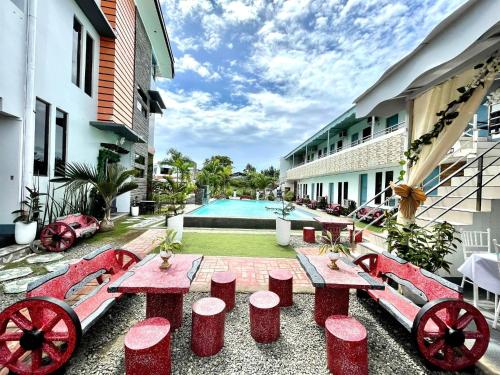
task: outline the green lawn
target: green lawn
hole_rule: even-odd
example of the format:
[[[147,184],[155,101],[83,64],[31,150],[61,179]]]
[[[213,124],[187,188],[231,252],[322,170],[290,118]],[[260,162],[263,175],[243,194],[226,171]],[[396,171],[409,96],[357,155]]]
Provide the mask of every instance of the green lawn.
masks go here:
[[[278,245],[274,235],[266,234],[248,234],[216,233],[201,233],[185,232],[183,235],[183,247],[180,253],[189,253],[202,254],[206,256],[230,256],[253,257],[286,258],[295,258],[295,251],[289,246],[283,247]]]
[[[381,226],[372,225],[367,229],[369,230],[376,233],[382,233],[385,229],[385,227]],[[364,228],[368,226],[368,223],[357,220],[355,224],[357,228]]]
[[[114,230],[107,232],[98,232],[92,237],[84,240],[86,243],[98,245],[116,241],[118,240],[123,243],[126,243],[134,239],[144,232],[144,230],[135,229],[129,227],[135,223],[127,223],[123,222],[130,218],[127,216],[114,221],[115,225]]]

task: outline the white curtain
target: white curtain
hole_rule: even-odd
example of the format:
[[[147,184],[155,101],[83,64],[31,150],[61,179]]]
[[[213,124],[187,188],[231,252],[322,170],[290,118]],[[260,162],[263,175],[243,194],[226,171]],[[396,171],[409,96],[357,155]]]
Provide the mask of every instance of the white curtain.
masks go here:
[[[412,166],[408,172],[407,184],[412,187],[417,187],[440,163],[448,152],[458,140],[480,105],[494,79],[495,75],[493,74],[486,78],[484,86],[478,86],[468,101],[459,105],[457,109],[459,114],[450,125],[445,126],[437,138],[432,139],[432,144],[423,146],[418,161]],[[474,69],[471,69],[425,92],[414,100],[413,111],[413,125],[410,142],[431,131],[438,118],[437,113],[446,109],[449,103],[460,96],[457,88],[467,85],[474,79]]]

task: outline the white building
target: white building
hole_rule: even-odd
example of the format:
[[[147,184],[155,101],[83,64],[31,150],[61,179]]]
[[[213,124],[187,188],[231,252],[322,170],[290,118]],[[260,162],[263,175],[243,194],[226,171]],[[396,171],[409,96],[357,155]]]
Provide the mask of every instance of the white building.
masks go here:
[[[67,162],[84,162],[96,165],[99,152],[103,148],[119,154],[121,165],[142,169],[146,173],[148,154],[149,127],[153,113],[162,112],[162,102],[150,85],[157,76],[173,78],[173,58],[158,0],[111,0],[100,6],[100,2],[77,0],[5,0],[0,3],[0,44],[2,51],[0,62],[0,156],[3,161],[0,165],[0,234],[13,232],[11,211],[17,209],[27,186],[32,186],[38,177],[41,190],[46,189],[49,179],[57,175],[57,168]],[[118,198],[116,204],[118,211],[129,211],[130,193]],[[138,112],[143,115],[144,121],[138,120]],[[133,147],[144,143],[144,148]]]

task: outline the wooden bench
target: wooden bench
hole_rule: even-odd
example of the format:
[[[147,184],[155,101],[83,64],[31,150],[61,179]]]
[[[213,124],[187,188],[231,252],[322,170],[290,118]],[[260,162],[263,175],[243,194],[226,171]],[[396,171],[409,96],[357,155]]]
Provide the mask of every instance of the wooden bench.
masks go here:
[[[110,293],[106,290],[109,284],[124,274],[127,269],[140,260],[135,254],[126,250],[113,249],[108,245],[98,249],[84,257],[76,263],[64,266],[30,283],[27,288],[26,298],[6,308],[0,315],[0,365],[18,374],[31,374],[35,368],[37,374],[46,374],[54,372],[69,359],[80,340],[82,334],[86,333],[93,324],[110,309],[113,304],[121,297],[123,293]],[[9,338],[9,347],[2,338]]]
[[[388,252],[384,252],[380,254],[368,254],[357,258],[354,263],[360,266],[373,277],[385,284],[385,290],[368,290],[367,293],[412,334],[423,357],[432,364],[448,371],[456,371],[471,366],[480,359],[487,349],[489,342],[489,328],[484,316],[473,306],[463,301],[462,288],[439,276],[418,267]],[[401,285],[425,302],[422,307],[401,294],[390,285],[395,283]]]
[[[57,218],[56,221],[45,226],[40,233],[40,240],[43,246],[48,250],[54,252],[60,252],[66,250],[72,246],[78,238],[84,238],[93,236],[98,231],[100,227],[99,223],[96,218],[87,215],[77,214],[71,214],[66,216]]]

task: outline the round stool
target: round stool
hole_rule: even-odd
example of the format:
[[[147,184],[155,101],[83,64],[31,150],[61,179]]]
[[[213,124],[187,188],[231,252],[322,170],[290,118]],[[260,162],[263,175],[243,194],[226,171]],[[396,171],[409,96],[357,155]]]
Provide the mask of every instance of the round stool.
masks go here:
[[[222,348],[224,344],[225,303],[219,298],[208,297],[202,298],[194,303],[192,307],[192,320],[191,349],[196,355],[202,357],[211,356],[217,354]]]
[[[293,275],[290,271],[282,269],[278,269],[269,271],[269,291],[273,292],[277,294],[280,300],[279,305],[281,307],[287,307],[293,305]]]
[[[325,323],[326,346],[327,354],[327,365],[331,373],[342,375],[364,375],[368,374],[368,354],[367,333],[365,328],[362,324],[352,317],[337,315],[333,315],[328,317]]]
[[[226,312],[231,310],[235,307],[236,284],[236,277],[234,273],[230,272],[214,272],[211,279],[211,287],[210,291],[212,297],[218,298],[224,301],[226,305]]]
[[[257,343],[269,343],[277,340],[280,335],[280,316],[279,297],[276,293],[269,291],[259,291],[252,294],[249,301],[251,335]]]
[[[315,235],[315,228],[313,227],[303,227],[303,241],[309,243],[314,243],[316,242]]]
[[[167,319],[158,317],[149,318],[138,323],[133,326],[126,335],[124,340],[125,350],[125,366],[127,375],[161,374],[166,375],[171,373],[171,354],[170,343],[171,339],[170,328],[170,324]]]

